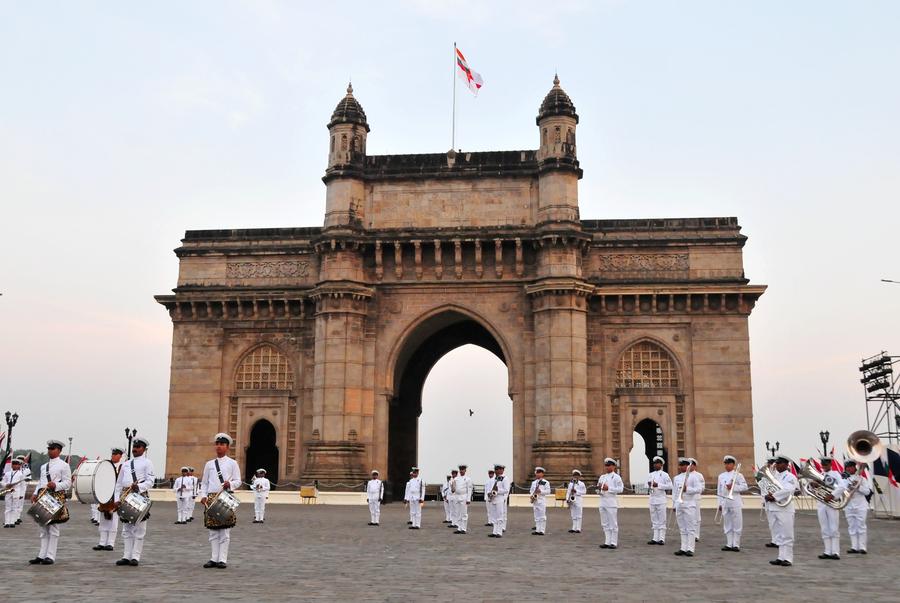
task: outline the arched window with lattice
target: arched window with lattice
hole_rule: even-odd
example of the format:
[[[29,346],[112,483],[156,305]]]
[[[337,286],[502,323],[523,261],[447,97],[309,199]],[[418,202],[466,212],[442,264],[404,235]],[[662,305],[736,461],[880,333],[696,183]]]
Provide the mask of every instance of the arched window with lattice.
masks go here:
[[[291,390],[293,386],[293,376],[290,364],[284,354],[271,345],[262,345],[255,349],[243,359],[237,371],[235,381],[237,390]]]
[[[620,388],[679,388],[679,375],[676,363],[669,353],[662,347],[650,341],[641,341],[627,348],[620,358],[616,373],[616,386]]]

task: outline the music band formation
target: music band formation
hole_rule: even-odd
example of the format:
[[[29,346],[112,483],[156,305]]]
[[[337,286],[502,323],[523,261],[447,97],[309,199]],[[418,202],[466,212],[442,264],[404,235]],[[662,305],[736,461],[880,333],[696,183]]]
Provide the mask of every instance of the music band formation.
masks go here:
[[[124,551],[116,566],[139,566],[152,505],[148,491],[155,485],[154,466],[145,454],[150,442],[138,436],[132,442],[132,458],[122,461],[123,449],[113,446],[109,460],[83,461],[74,472],[60,457],[64,443],[53,439],[47,442],[49,461],[40,467],[39,482],[28,513],[40,526],[40,551],[28,564],[49,565],[55,563],[61,524],[68,522],[67,492],[71,487],[80,502],[92,504],[92,521],[98,526],[99,538],[95,551],[112,551],[121,522]],[[824,547],[820,559],[840,560],[840,510],[844,510],[851,542],[848,554],[867,554],[866,523],[872,489],[860,471],[880,454],[883,446],[871,432],[855,432],[847,443],[853,460],[845,461],[846,475],[834,470],[832,457],[821,457],[821,471],[808,462],[796,473],[788,456],[771,457],[755,475],[772,539],[765,546],[779,549],[772,565],[791,566],[793,562],[795,495],[801,491],[815,499]],[[177,525],[192,522],[196,498],[200,497],[212,555],[203,568],[226,568],[232,528],[236,525],[238,501],[232,492],[242,486],[239,464],[226,454],[233,441],[230,435],[218,432],[213,440],[216,457],[206,463],[199,480],[191,467],[184,467],[172,487],[177,501]],[[647,545],[664,545],[673,516],[681,539],[676,556],[693,557],[700,538],[700,501],[706,482],[692,457],[678,458],[678,473],[672,478],[664,469],[664,459],[656,455],[647,483],[651,532]],[[725,539],[722,551],[740,552],[743,523],[742,496],[750,488],[734,455],[723,457],[724,470],[718,475],[716,523],[721,523]],[[469,508],[476,488],[465,463],[450,472],[440,489],[446,525],[458,536],[469,533]],[[625,490],[617,460],[607,457],[596,485],[604,542],[599,548],[618,549],[618,498]],[[512,486],[501,463],[490,469],[484,487],[488,537],[501,539],[507,529],[507,509]],[[15,458],[2,481],[6,496],[5,529],[20,525],[28,472],[22,457]],[[530,534],[543,537],[547,532],[547,503],[553,491],[542,467],[535,467],[529,492],[535,522]],[[409,530],[420,530],[426,487],[417,467],[411,468],[403,500],[409,508]],[[571,534],[582,534],[583,498],[589,489],[576,468],[565,488],[565,504],[570,508]],[[366,484],[370,526],[379,526],[385,487],[376,469]],[[272,485],[260,468],[249,485],[255,496],[255,523],[264,523],[266,501]]]

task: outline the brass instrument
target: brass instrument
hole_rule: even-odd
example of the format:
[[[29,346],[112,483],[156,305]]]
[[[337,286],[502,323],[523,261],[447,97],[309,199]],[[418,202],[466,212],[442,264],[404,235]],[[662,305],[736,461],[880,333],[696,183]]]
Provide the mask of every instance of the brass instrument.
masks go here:
[[[840,496],[835,496],[834,492],[838,489],[832,477],[816,469],[808,459],[798,474],[798,478],[800,482],[802,491],[806,494],[828,506],[837,510],[843,509],[848,503],[852,494],[845,489]]]
[[[571,505],[575,502],[576,498],[575,486],[577,482],[577,479],[573,478],[570,483],[570,495],[567,502]]]
[[[761,493],[769,494],[773,495],[777,492],[785,489],[785,488],[774,472],[772,468],[767,466],[757,471],[755,478],[760,489]],[[794,495],[792,491],[790,496],[785,500],[781,502],[775,501],[775,504],[781,507],[787,507],[792,501]]]
[[[677,492],[674,502],[678,504],[684,504],[683,495],[686,488],[689,477],[691,470],[691,465],[688,465],[686,470],[684,473],[685,477]]]
[[[883,455],[885,447],[878,436],[872,432],[867,430],[859,430],[854,432],[848,437],[847,444],[847,450],[848,454],[851,458],[859,463],[870,463],[879,458]]]
[[[540,488],[546,482],[543,480],[538,480],[537,484],[533,493],[530,495],[530,500],[533,505],[541,494]]]
[[[734,469],[734,475],[731,481],[731,485],[727,489],[727,493],[723,498],[730,500],[734,500],[734,488],[742,465],[739,462]],[[714,519],[714,523],[718,526],[721,522],[723,511],[721,501],[719,501]]]
[[[496,477],[495,477],[493,485],[491,490],[488,495],[488,497],[489,501],[493,502],[498,492],[498,481]]]

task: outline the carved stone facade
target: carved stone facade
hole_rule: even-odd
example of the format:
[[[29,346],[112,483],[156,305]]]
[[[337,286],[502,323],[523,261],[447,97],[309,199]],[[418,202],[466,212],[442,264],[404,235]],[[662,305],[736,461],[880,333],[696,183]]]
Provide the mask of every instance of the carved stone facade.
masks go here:
[[[524,481],[537,463],[547,468],[550,480],[562,480],[577,466],[589,477],[598,474],[605,456],[621,458],[626,479],[633,431],[656,436],[648,450],[663,450],[668,460],[683,454],[695,456],[710,474],[726,452],[750,460],[753,450],[748,317],[766,287],[749,284],[743,273],[742,250],[746,240],[735,218],[580,220],[578,202],[579,165],[574,144],[578,115],[557,80],[538,112],[538,150],[379,156],[366,155],[367,117],[349,89],[328,123],[331,143],[325,183],[325,227],[202,231],[189,231],[176,251],[181,267],[175,294],[156,297],[169,313],[174,326],[166,475],[207,456],[210,435],[225,430],[235,435],[235,456],[244,465],[256,424],[266,421],[274,428],[280,482],[355,482],[377,466],[388,479],[401,484],[417,458],[417,430],[423,382],[431,368],[448,351],[470,342],[488,349],[506,363],[513,414],[515,481]]]

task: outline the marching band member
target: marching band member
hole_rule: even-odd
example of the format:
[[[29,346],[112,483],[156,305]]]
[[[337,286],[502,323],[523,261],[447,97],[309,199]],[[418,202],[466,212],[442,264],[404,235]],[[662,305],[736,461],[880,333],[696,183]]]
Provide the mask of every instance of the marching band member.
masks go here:
[[[581,480],[582,472],[576,468],[572,472],[572,478],[567,487],[566,496],[566,500],[570,510],[570,514],[572,521],[572,527],[568,533],[581,533],[582,529],[583,505],[583,497],[586,493],[586,484]]]
[[[206,463],[200,485],[201,504],[205,507],[210,496],[225,490],[235,490],[241,486],[241,472],[236,461],[226,455],[233,441],[232,437],[225,433],[218,433],[214,438],[214,443],[216,458]],[[215,523],[204,512],[204,523],[208,531],[208,535],[211,548],[211,559],[202,566],[205,568],[226,568],[230,541],[230,532],[233,525],[219,525]]]
[[[189,470],[186,466],[181,468],[181,476],[175,480],[172,488],[175,493],[177,509],[177,516],[176,525],[186,524],[189,512],[190,500],[193,496],[189,481]]]
[[[741,493],[748,490],[748,485],[745,478],[735,470],[736,458],[731,455],[726,455],[723,459],[725,470],[718,476],[717,489],[719,511],[721,512],[723,530],[726,537],[726,543],[721,550],[735,552],[740,552],[740,542],[743,524],[742,517],[742,500]]]
[[[30,457],[30,453],[27,458],[24,454],[17,457],[21,464],[21,468],[23,475],[23,479],[20,485],[20,489],[17,507],[17,513],[15,519],[15,525],[21,524],[21,516],[23,511],[26,492],[27,488],[27,484],[32,478],[32,474],[30,466],[30,461],[26,460]]]
[[[531,535],[545,535],[547,519],[546,510],[546,497],[550,495],[551,489],[549,482],[544,479],[545,471],[543,467],[536,467],[534,471],[535,477],[530,487],[530,493],[534,516],[535,528]]]
[[[115,511],[115,502],[112,500],[113,504],[109,508],[105,508],[100,511],[100,516],[98,528],[99,534],[99,543],[92,549],[98,551],[102,550],[106,551],[110,551],[114,550],[114,544],[117,535],[119,523],[119,519],[118,515]],[[121,458],[124,452],[123,448],[117,447],[111,447],[110,462],[114,465],[117,481],[122,462]]]
[[[99,526],[99,514],[100,516],[99,508],[99,504],[95,503],[90,503],[91,518],[91,522],[95,525]]]
[[[488,494],[494,486],[495,474],[495,470],[492,468],[488,468],[488,478],[483,488],[485,505],[487,516],[487,522],[484,527],[493,526],[493,519],[490,501],[488,499]]]
[[[661,456],[654,456],[653,461],[654,470],[648,477],[649,503],[652,531],[652,539],[646,543],[652,545],[664,545],[666,534],[667,490],[672,490],[672,481],[668,473],[663,470],[664,460]]]
[[[597,487],[600,495],[600,508],[601,522],[605,537],[605,543],[599,548],[610,549],[617,549],[618,523],[617,519],[618,503],[617,495],[624,491],[624,483],[616,471],[618,464],[613,458],[605,458],[604,463],[606,473],[598,479]]]
[[[768,562],[773,565],[784,566],[791,566],[793,561],[794,525],[795,503],[792,501],[784,507],[774,504],[770,505],[770,511],[773,516],[773,530],[774,540],[779,549],[777,558]],[[782,487],[773,494],[768,494],[764,497],[768,502],[773,503],[786,500],[799,489],[799,482],[792,472],[788,470],[790,460],[786,457],[778,456],[775,463],[775,472]]]
[[[774,521],[774,517],[771,512],[774,505],[774,503],[770,503],[766,498],[765,492],[761,490],[760,495],[762,498],[762,506],[765,513],[770,535],[770,541],[764,545],[768,548],[778,548],[778,546],[775,542]],[[774,469],[775,457],[769,457],[766,462],[768,467]]]
[[[824,546],[824,552],[817,557],[821,559],[840,560],[840,511],[821,501],[817,501],[817,514]],[[832,469],[832,458],[828,456],[820,457],[825,484],[834,487],[833,494],[826,495],[829,500],[841,496],[845,488],[845,483],[840,473]]]
[[[681,472],[673,479],[673,502],[675,507],[676,519],[681,536],[681,544],[679,550],[674,553],[675,555],[693,557],[696,543],[697,515],[696,507],[699,503],[700,496],[703,490],[703,482],[699,477],[695,476],[692,467],[691,459],[682,457],[679,461],[679,468]]]
[[[495,475],[491,489],[494,495],[488,499],[491,507],[491,516],[493,520],[493,530],[489,537],[499,538],[503,536],[503,533],[506,529],[506,501],[509,495],[510,489],[510,482],[505,475],[505,466],[501,464],[494,465]]]
[[[450,497],[450,482],[453,476],[458,473],[454,468],[451,475],[446,475],[446,482],[441,487],[440,491],[442,499],[445,516],[445,520],[441,523],[448,524],[452,524],[452,510],[449,497]]]
[[[453,534],[467,534],[468,512],[468,506],[471,502],[473,493],[473,484],[471,478],[466,475],[467,469],[467,465],[460,463],[457,477],[451,480],[451,500],[455,509],[454,518],[457,522],[457,529]]]
[[[696,518],[695,541],[700,542],[700,532],[702,517],[700,500],[706,488],[705,477],[698,469],[698,461],[692,457],[690,459],[692,467],[691,470],[695,477],[700,479],[701,488],[700,497],[698,497],[697,504],[695,510]]]
[[[65,493],[72,486],[70,466],[59,457],[64,445],[60,440],[51,439],[47,443],[48,462],[42,465],[40,471],[40,480],[38,486],[38,491],[45,488],[60,502],[65,506]],[[66,513],[59,521],[55,520],[46,525],[40,527],[40,552],[36,558],[29,560],[29,564],[35,565],[39,564],[48,565],[55,563],[56,554],[60,533],[60,525],[69,519]],[[38,499],[36,491],[31,498],[33,504]]]
[[[251,483],[251,488],[254,492],[254,502],[255,518],[253,523],[264,523],[265,511],[266,502],[272,485],[266,476],[267,471],[263,468],[258,468]]]
[[[380,522],[380,506],[383,502],[384,490],[384,484],[379,478],[380,473],[376,470],[371,471],[371,479],[367,481],[366,490],[367,501],[370,514],[370,522],[366,525],[373,526],[378,526]]]
[[[849,488],[859,481],[859,485],[853,494],[844,510],[851,542],[851,548],[846,551],[851,554],[867,554],[867,532],[866,521],[869,508],[868,498],[871,493],[871,488],[866,478],[858,474],[859,469],[855,460],[848,460],[845,464],[845,469],[849,475],[847,482]]]
[[[406,490],[404,499],[409,508],[410,520],[411,524],[408,528],[418,530],[421,526],[421,516],[425,498],[425,483],[419,476],[419,467],[411,467],[411,477],[406,486]]]
[[[3,476],[2,485],[3,489],[10,489],[5,496],[5,515],[4,528],[15,528],[18,514],[19,494],[19,489],[23,490],[24,480],[24,473],[21,468],[22,462],[18,457],[11,460],[11,470]]]
[[[124,464],[118,474],[114,496],[117,511],[124,490],[133,486],[140,492],[146,494],[148,490],[154,486],[155,480],[155,471],[152,463],[145,454],[149,441],[141,435],[132,440],[132,458]],[[147,529],[147,521],[150,516],[149,512],[144,519],[136,524],[125,522],[122,529],[124,545],[123,557],[115,563],[119,566],[135,566],[139,565]]]
[[[188,467],[189,471],[189,475],[188,476],[189,482],[193,489],[193,495],[189,498],[188,509],[188,516],[187,521],[189,522],[193,521],[193,516],[199,490],[199,479],[195,476],[195,467]]]

